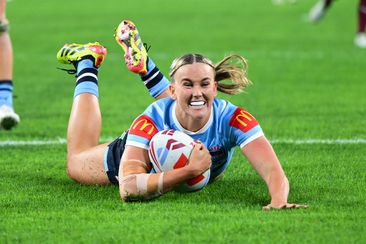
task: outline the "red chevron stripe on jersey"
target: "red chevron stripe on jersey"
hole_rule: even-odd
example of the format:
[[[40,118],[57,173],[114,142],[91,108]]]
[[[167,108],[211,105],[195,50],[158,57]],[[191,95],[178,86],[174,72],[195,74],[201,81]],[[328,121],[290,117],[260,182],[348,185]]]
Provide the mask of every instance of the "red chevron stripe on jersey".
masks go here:
[[[238,107],[235,111],[230,121],[229,125],[239,129],[244,132],[248,132],[251,129],[258,125],[258,123],[254,117],[248,112],[243,109]]]

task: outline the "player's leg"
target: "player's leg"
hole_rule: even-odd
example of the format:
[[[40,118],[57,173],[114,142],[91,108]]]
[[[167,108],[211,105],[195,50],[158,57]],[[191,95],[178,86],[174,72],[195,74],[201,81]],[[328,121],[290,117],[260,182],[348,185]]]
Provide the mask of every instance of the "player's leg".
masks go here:
[[[8,32],[9,26],[8,20],[6,19],[5,12],[5,8],[6,0],[0,0],[0,129],[4,129],[9,130],[16,126],[20,120],[18,115],[14,112],[13,103],[13,53],[11,40]]]
[[[366,0],[361,0],[359,1],[358,12],[358,28],[357,33],[355,39],[355,45],[361,48],[366,48],[366,35],[365,31],[366,25]]]
[[[160,71],[151,58],[148,57],[146,48],[145,48],[138,31],[134,23],[128,20],[123,20],[116,29],[115,38],[117,42],[122,48],[125,54],[124,53],[125,62],[129,70],[140,75],[141,79],[152,97],[159,99],[170,95],[168,88],[170,84],[168,80]]]
[[[104,154],[107,144],[99,145],[99,138],[101,130],[101,115],[99,106],[98,75],[98,70],[106,55],[106,49],[98,43],[89,43],[84,45],[76,44],[65,44],[59,51],[56,58],[63,63],[69,63],[75,65],[77,76],[73,103],[68,126],[67,135],[67,172],[70,178],[84,184],[107,184],[110,182],[104,168]]]
[[[335,0],[321,0],[315,4],[310,11],[308,17],[310,22],[318,22],[324,15],[334,1]]]

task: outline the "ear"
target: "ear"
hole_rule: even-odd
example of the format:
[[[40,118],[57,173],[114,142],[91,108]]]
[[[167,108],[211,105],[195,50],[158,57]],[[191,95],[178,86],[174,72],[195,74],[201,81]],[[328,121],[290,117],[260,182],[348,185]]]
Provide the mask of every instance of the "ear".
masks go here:
[[[216,97],[218,92],[217,87],[218,89],[218,83],[216,80],[214,83],[214,93],[215,95],[214,96]]]
[[[169,85],[169,89],[171,96],[171,98],[174,100],[176,100],[175,85],[176,84],[172,83]]]

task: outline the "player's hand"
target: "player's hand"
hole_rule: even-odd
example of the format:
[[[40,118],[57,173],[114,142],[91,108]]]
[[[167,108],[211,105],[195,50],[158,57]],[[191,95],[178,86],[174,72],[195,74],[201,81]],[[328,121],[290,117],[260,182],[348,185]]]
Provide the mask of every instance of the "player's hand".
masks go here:
[[[200,142],[195,143],[195,144],[191,154],[189,160],[187,167],[189,167],[192,173],[196,176],[197,176],[203,173],[208,169],[211,167],[211,156],[208,150],[201,142]]]
[[[300,204],[293,204],[289,203],[281,204],[273,204],[271,203],[261,208],[265,211],[267,211],[275,209],[291,209],[304,208],[308,208],[308,205]]]

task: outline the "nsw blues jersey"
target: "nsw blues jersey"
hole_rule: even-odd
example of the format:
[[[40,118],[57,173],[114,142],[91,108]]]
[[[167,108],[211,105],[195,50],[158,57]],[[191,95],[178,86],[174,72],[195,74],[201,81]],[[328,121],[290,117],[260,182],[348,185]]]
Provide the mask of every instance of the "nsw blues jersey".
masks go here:
[[[236,106],[225,100],[215,98],[213,104],[212,112],[209,120],[203,128],[196,132],[187,131],[179,123],[175,115],[176,101],[170,98],[165,98],[157,101],[152,104],[146,109],[142,115],[135,119],[129,130],[126,145],[131,145],[148,150],[151,138],[159,131],[167,129],[179,130],[189,135],[196,140],[200,140],[207,148],[212,156],[211,179],[213,179],[225,171],[231,159],[236,146],[244,147],[246,144],[263,135],[262,129],[254,117],[242,108]]]

